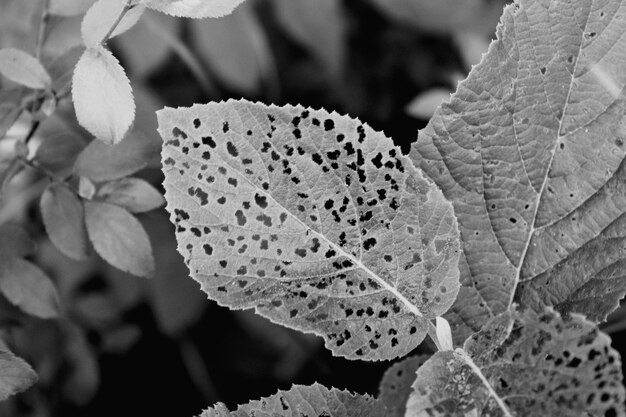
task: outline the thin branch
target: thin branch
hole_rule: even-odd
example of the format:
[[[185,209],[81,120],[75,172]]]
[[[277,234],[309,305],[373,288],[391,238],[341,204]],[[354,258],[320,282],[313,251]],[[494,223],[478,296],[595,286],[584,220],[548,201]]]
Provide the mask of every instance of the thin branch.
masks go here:
[[[102,44],[106,43],[113,33],[118,26],[121,21],[128,11],[132,9],[132,8],[136,6],[132,4],[134,0],[127,0],[126,4],[114,22],[109,30],[103,38],[100,43],[101,44]]]
[[[39,61],[41,58],[42,52],[45,41],[47,25],[49,21],[50,17],[49,10],[50,0],[43,0],[42,12],[38,30],[38,34],[36,46],[36,52],[35,56]]]

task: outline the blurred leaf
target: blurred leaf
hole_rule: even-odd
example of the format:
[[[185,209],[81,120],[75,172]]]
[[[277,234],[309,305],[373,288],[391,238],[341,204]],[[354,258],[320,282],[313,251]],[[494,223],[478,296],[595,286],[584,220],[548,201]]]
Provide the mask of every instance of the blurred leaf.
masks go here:
[[[35,30],[33,30],[35,19],[38,20],[39,16],[35,17],[40,6],[40,1],[9,0],[2,0],[0,3],[0,48],[11,47],[24,50],[32,47],[37,35]]]
[[[31,367],[23,359],[16,357],[13,353],[9,351],[5,344],[0,339],[0,401],[4,401],[11,396],[24,391],[37,382],[37,375]]]
[[[63,398],[77,405],[87,405],[96,394],[100,385],[100,371],[99,366],[95,352],[89,344],[84,331],[69,322],[67,325],[63,326],[63,341],[64,345],[63,360],[68,369],[63,377],[63,387],[62,385]]]
[[[443,88],[433,88],[418,95],[406,106],[405,110],[408,115],[421,119],[428,120],[432,117],[435,111],[444,100],[449,100],[452,92],[451,90]]]
[[[149,277],[154,274],[154,261],[149,239],[144,229],[137,219],[121,207],[106,203],[85,201],[86,224],[89,237],[97,253],[110,264],[122,270],[138,276]]]
[[[414,26],[425,31],[429,31],[441,33],[449,33],[457,31],[471,31],[491,36],[495,33],[495,29],[506,2],[505,0],[371,0],[375,5],[387,16],[397,21]]]
[[[274,395],[239,406],[236,411],[230,412],[223,404],[219,403],[213,408],[205,410],[199,417],[224,417],[247,416],[272,417],[279,416],[320,417],[324,416],[341,417],[383,417],[387,416],[384,404],[380,401],[368,395],[362,395],[336,389],[329,389],[316,383],[310,386],[294,385],[289,391],[280,391]]]
[[[125,140],[118,144],[110,146],[96,140],[92,141],[79,156],[75,165],[75,173],[80,176],[84,176],[96,182],[118,179],[134,173],[146,167],[150,161],[158,157],[161,149],[161,142],[152,139],[137,131],[133,131]]]
[[[102,335],[102,350],[108,353],[122,354],[128,351],[140,339],[142,332],[140,327],[132,324],[125,324],[110,330],[105,331]]]
[[[29,256],[35,254],[35,243],[24,229],[23,227],[13,223],[7,223],[0,226],[0,255],[8,256],[23,257]]]
[[[93,182],[89,178],[85,177],[80,177],[78,184],[78,195],[84,199],[91,200],[94,196],[96,192],[96,188]]]
[[[3,254],[0,254],[0,292],[13,304],[17,306],[24,312],[37,317],[46,319],[56,317],[60,314],[60,301],[57,291],[49,277],[37,266],[25,260]]]
[[[130,83],[122,67],[110,51],[102,47],[88,48],[83,54],[75,68],[72,83],[72,97],[78,122],[98,139],[108,144],[115,144],[121,142],[128,131],[134,119],[135,111],[135,104]]]
[[[456,31],[453,35],[453,38],[457,46],[459,52],[468,71],[475,65],[479,63],[483,55],[487,52],[489,45],[489,38],[483,35],[471,31],[467,32]]]
[[[75,134],[68,131],[53,136],[45,137],[42,142],[38,147],[35,154],[35,159],[39,165],[50,171],[58,173],[63,177],[67,176],[70,173],[76,159],[85,146],[84,140]]]
[[[24,86],[36,89],[44,89],[50,87],[52,81],[50,76],[40,62],[34,57],[20,50],[11,48],[0,49],[0,73],[9,79]]]
[[[328,71],[330,76],[335,79],[339,79],[343,70],[346,51],[346,35],[347,23],[345,13],[341,2],[336,0],[274,0],[273,5],[279,22],[292,38],[307,48],[324,66]]]
[[[55,58],[47,67],[50,75],[53,81],[52,88],[59,93],[64,87],[70,86],[75,67],[85,50],[84,46],[80,45],[71,48],[61,55]]]
[[[272,61],[271,52],[267,44],[265,32],[253,10],[250,0],[230,15],[216,20],[198,20],[190,22],[192,34],[191,38],[194,46],[203,62],[217,77],[221,81],[229,87],[238,91],[250,93],[258,91],[261,82],[271,70]]]
[[[22,103],[25,98],[30,93],[29,90],[20,86],[19,87],[8,89],[4,89],[0,90],[0,140],[4,137],[6,133],[13,125],[16,122],[24,108]]]
[[[134,29],[125,35],[122,41],[115,45],[119,47],[127,72],[132,76],[142,78],[149,74],[165,62],[172,50],[172,45],[166,39],[178,38],[182,24],[181,19],[170,16],[151,10],[147,10]]]
[[[177,245],[173,227],[165,213],[146,219],[145,224],[152,242],[159,242],[154,248],[154,254],[156,262],[156,270],[154,279],[150,281],[148,299],[153,310],[159,329],[164,333],[172,337],[176,337],[196,322],[207,307],[206,297],[200,289],[199,285],[188,277],[189,272],[182,258],[176,249]]]
[[[97,0],[86,13],[81,24],[81,32],[85,45],[89,48],[95,48],[101,45],[107,35],[112,38],[128,30],[137,23],[145,9],[145,6],[138,4],[126,12],[113,31],[109,36],[108,34],[112,27],[126,7],[128,0]]]
[[[89,254],[89,245],[85,227],[83,206],[77,196],[63,184],[54,183],[46,188],[41,198],[41,212],[46,230],[51,241],[67,256],[76,260],[81,260],[86,258]]]
[[[162,206],[165,202],[164,198],[161,193],[150,184],[144,180],[137,178],[124,178],[119,180],[113,181],[106,183],[97,191],[96,196],[103,201],[120,206],[133,213],[139,213],[152,210]]]
[[[240,4],[245,0],[206,0],[202,1],[192,0],[145,0],[146,6],[155,10],[174,16],[194,18],[219,17],[229,14]]]
[[[406,404],[412,391],[412,385],[416,378],[416,370],[430,357],[427,355],[414,355],[416,356],[407,357],[389,367],[380,382],[378,398],[386,405],[388,413],[388,417],[404,417],[406,410]]]
[[[81,14],[86,12],[93,4],[96,0],[51,0],[49,6],[49,11],[51,14],[63,16],[72,16]]]

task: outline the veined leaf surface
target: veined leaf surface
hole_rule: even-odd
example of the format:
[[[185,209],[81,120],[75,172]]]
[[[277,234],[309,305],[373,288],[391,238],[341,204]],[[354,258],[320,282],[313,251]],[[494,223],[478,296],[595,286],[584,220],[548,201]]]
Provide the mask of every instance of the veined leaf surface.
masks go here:
[[[454,325],[457,341],[462,341],[488,319],[506,310],[513,300],[542,311],[544,305],[552,305],[561,311],[578,311],[595,320],[602,320],[616,306],[626,290],[624,275],[626,224],[625,104],[623,88],[626,83],[626,3],[619,1],[580,0],[575,5],[563,0],[520,0],[507,7],[488,52],[448,102],[440,107],[413,146],[411,159],[435,181],[454,205],[464,247],[461,265],[461,290],[448,318]]]
[[[438,188],[395,148],[389,139],[353,118],[297,106],[272,107],[243,101],[230,101],[177,109],[165,109],[158,112],[160,132],[165,141],[162,156],[168,210],[177,228],[178,248],[188,265],[192,275],[213,300],[235,309],[255,308],[258,313],[276,322],[324,337],[327,347],[337,355],[353,359],[385,360],[406,354],[424,339],[429,320],[444,313],[454,301],[458,287],[459,235],[452,207]]]
[[[625,394],[622,378],[621,363],[618,352],[610,347],[610,338],[599,330],[595,324],[578,315],[572,315],[571,319],[563,320],[557,313],[549,309],[539,315],[530,310],[524,312],[507,312],[492,320],[465,342],[464,350],[437,352],[417,370],[417,378],[413,386],[414,391],[408,401],[406,417],[466,416],[517,417],[551,416],[556,417],[625,416],[624,406]],[[474,367],[480,370],[482,378],[475,372]],[[469,363],[463,356],[471,358]]]
[[[288,391],[280,391],[276,394],[260,400],[252,401],[247,404],[239,406],[236,411],[231,412],[222,404],[218,404],[213,408],[205,410],[200,417],[316,417],[320,416],[339,417],[358,417],[367,415],[369,417],[386,417],[387,413],[382,402],[368,395],[360,395],[336,389],[329,389],[317,383],[310,386],[295,385]]]

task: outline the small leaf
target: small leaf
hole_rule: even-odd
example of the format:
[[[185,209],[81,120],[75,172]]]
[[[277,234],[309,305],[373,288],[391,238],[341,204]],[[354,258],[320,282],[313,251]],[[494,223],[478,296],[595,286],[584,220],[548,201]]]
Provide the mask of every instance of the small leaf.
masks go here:
[[[77,135],[70,132],[64,132],[56,135],[45,137],[40,145],[37,149],[35,155],[35,159],[39,165],[53,172],[61,172],[64,174],[69,174],[68,170],[71,170],[76,159],[85,146],[84,141]]]
[[[452,350],[453,348],[452,334],[450,326],[447,320],[441,317],[436,317],[436,331],[437,339],[440,345],[440,351]]]
[[[412,385],[416,378],[416,370],[430,357],[427,355],[416,355],[404,359],[395,363],[387,369],[380,382],[378,398],[384,403],[387,409],[388,413],[387,417],[404,417],[405,415],[407,402],[412,391]]]
[[[41,211],[45,227],[49,237],[56,247],[73,260],[81,260],[86,258],[89,254],[89,245],[86,230],[84,224],[84,212],[82,204],[75,194],[62,184],[56,183],[47,187],[41,198]]]
[[[145,0],[144,2],[147,7],[173,16],[194,18],[221,17],[232,13],[235,8],[245,0],[205,0],[201,1],[197,0]]]
[[[125,140],[118,144],[110,146],[96,140],[92,141],[82,152],[77,159],[74,170],[76,175],[86,177],[96,182],[107,181],[121,178],[132,174],[146,167],[148,163],[158,157],[161,147],[161,142],[150,138],[138,131],[133,131]]]
[[[49,13],[54,15],[65,16],[73,16],[81,14],[86,12],[93,4],[96,0],[50,0],[49,9]]]
[[[128,0],[97,0],[84,16],[81,27],[81,31],[84,43],[89,48],[95,48],[101,45],[110,30],[121,14],[125,10]],[[127,11],[117,25],[113,32],[109,35],[109,39],[114,37],[126,31],[136,24],[146,7],[142,5],[136,5]]]
[[[3,254],[0,254],[0,292],[13,304],[26,313],[44,319],[57,317],[60,313],[60,301],[56,289],[48,276],[35,265],[27,261],[14,257]]]
[[[24,257],[32,255],[35,253],[35,243],[24,229],[23,227],[13,223],[6,223],[0,226],[0,254],[18,257]]]
[[[149,211],[161,206],[165,203],[164,196],[150,184],[144,180],[137,178],[124,178],[119,180],[106,183],[98,190],[96,196],[106,202],[120,206],[133,213],[139,213]]]
[[[50,87],[52,81],[46,70],[36,58],[20,50],[11,48],[0,49],[0,73],[9,79],[24,86],[36,89],[44,89]]]
[[[96,190],[95,184],[87,177],[80,177],[78,184],[78,195],[82,198],[86,200],[91,200],[95,196]]]
[[[138,276],[149,277],[154,274],[154,261],[149,239],[141,223],[126,210],[112,204],[97,202],[85,202],[86,225],[89,237],[97,253],[110,264],[121,270]]]
[[[108,144],[115,144],[120,142],[128,131],[134,119],[135,111],[135,104],[130,83],[123,69],[111,52],[102,47],[88,48],[77,63],[72,80],[72,96],[78,121],[84,127],[98,139]]]
[[[413,393],[408,401],[406,417],[447,416],[525,416],[582,417],[600,415],[624,416],[625,391],[622,382],[622,374],[619,354],[610,347],[610,338],[599,331],[596,325],[576,314],[566,321],[551,309],[540,315],[528,310],[522,313],[505,313],[492,320],[481,330],[465,342],[464,350],[437,352],[418,369]]]
[[[38,379],[37,375],[27,362],[16,356],[0,341],[0,401],[4,401],[11,396],[24,391],[36,383]]]
[[[200,282],[204,291],[221,304],[237,309],[251,308],[275,322],[324,337],[327,346],[334,354],[353,359],[383,360],[405,355],[422,341],[433,318],[445,312],[455,299],[458,287],[458,230],[452,208],[435,185],[414,166],[387,137],[357,120],[333,113],[296,106],[270,107],[241,100],[158,111],[159,131],[165,141],[162,155],[165,178],[164,185],[171,219],[177,226],[178,249],[185,258],[193,277]]]
[[[317,383],[310,386],[295,385],[288,391],[279,391],[278,393],[260,400],[252,401],[247,404],[239,406],[236,411],[231,412],[222,404],[217,404],[215,408],[206,409],[199,417],[242,417],[246,416],[269,417],[279,416],[308,417],[328,416],[337,417],[387,417],[386,410],[382,402],[368,395],[355,394],[333,388],[329,389]]]
[[[27,95],[29,94],[30,90],[21,86],[14,88],[0,90],[0,139],[2,139],[17,120],[24,109],[23,102]]]
[[[450,100],[451,90],[444,88],[433,88],[418,95],[412,99],[406,107],[405,110],[407,114],[413,117],[427,120],[431,118],[439,106],[446,100]]]

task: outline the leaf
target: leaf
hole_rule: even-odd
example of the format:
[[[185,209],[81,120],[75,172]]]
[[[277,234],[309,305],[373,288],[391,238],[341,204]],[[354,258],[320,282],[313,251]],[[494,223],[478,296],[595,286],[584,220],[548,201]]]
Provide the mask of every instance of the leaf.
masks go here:
[[[434,184],[417,170],[384,135],[349,117],[295,106],[270,107],[241,100],[199,105],[184,109],[165,109],[158,112],[159,130],[165,141],[162,155],[168,211],[177,227],[178,249],[185,258],[192,275],[212,299],[237,310],[251,308],[275,322],[324,337],[327,346],[334,354],[353,359],[382,360],[406,354],[424,339],[431,318],[443,314],[453,302],[458,288],[458,233],[452,208]]]
[[[68,86],[71,82],[75,67],[82,56],[85,50],[84,46],[80,45],[71,48],[53,60],[47,67],[49,73],[53,81],[52,87],[57,93]]]
[[[481,62],[459,86],[449,102],[442,105],[413,145],[411,159],[435,181],[454,205],[460,228],[464,251],[461,267],[462,290],[448,316],[457,340],[461,341],[490,318],[506,310],[513,300],[541,311],[546,303],[564,312],[571,310],[583,313],[594,320],[602,320],[613,309],[626,290],[623,274],[626,198],[626,186],[624,96],[620,91],[626,83],[626,55],[621,53],[626,47],[625,3],[584,0],[575,8],[563,1],[541,2],[522,0],[506,8],[494,42]]]
[[[57,317],[60,313],[60,301],[56,289],[48,276],[35,265],[27,261],[5,254],[0,254],[0,291],[11,303],[19,308],[26,313],[37,317],[45,319]]]
[[[0,138],[1,140],[18,119],[24,108],[22,102],[29,92],[29,90],[24,87],[21,86],[9,89],[4,89],[0,90]]]
[[[97,48],[104,42],[109,39],[121,34],[127,31],[137,23],[145,9],[144,5],[139,4],[125,11],[128,1],[126,0],[97,0],[84,16],[81,26],[81,32],[85,45],[89,48]],[[125,13],[114,29],[109,35],[110,30],[117,21],[122,13]]]
[[[106,183],[97,191],[96,196],[106,202],[120,206],[133,213],[139,213],[149,211],[157,208],[163,205],[165,201],[161,193],[150,184],[144,180],[137,178],[124,178],[119,180]]]
[[[429,416],[517,416],[585,417],[589,415],[625,416],[624,401],[626,396],[622,381],[621,363],[618,352],[610,347],[610,338],[599,331],[596,325],[578,315],[573,315],[571,320],[564,320],[554,311],[548,310],[540,315],[531,311],[506,313],[492,320],[480,331],[465,342],[464,350],[437,352],[418,369],[413,393],[408,401],[406,417]],[[482,381],[466,359],[479,369],[486,381]],[[508,409],[508,415],[499,405],[499,401]],[[485,382],[491,387],[491,396]]]
[[[416,370],[430,357],[427,355],[415,355],[404,359],[395,363],[387,369],[380,383],[378,399],[384,403],[387,409],[387,417],[405,417],[406,406],[409,396],[412,391],[412,385],[416,378]]]
[[[0,341],[0,401],[4,401],[11,396],[24,391],[36,383],[38,379],[37,375],[27,362],[16,356]]]
[[[120,142],[128,131],[134,119],[135,111],[135,106],[131,86],[122,67],[110,51],[102,47],[88,48],[77,63],[72,80],[72,97],[78,122],[98,139],[108,144],[115,144]]]
[[[68,168],[70,171],[76,159],[85,146],[84,142],[81,137],[70,132],[64,132],[53,136],[45,137],[40,145],[37,149],[35,155],[35,159],[39,165],[53,172],[61,172],[69,175]]]
[[[273,57],[267,41],[266,33],[254,11],[252,2],[248,2],[239,8],[232,14],[216,20],[197,20],[190,23],[192,42],[204,64],[224,83],[230,88],[244,92],[253,92],[258,91],[261,81],[267,78],[268,73],[273,70]]]
[[[236,411],[230,412],[223,404],[218,404],[214,407],[206,410],[198,417],[246,417],[250,416],[259,417],[314,417],[321,416],[344,417],[359,417],[367,415],[369,417],[383,417],[387,416],[384,405],[379,401],[368,395],[353,394],[347,391],[342,391],[334,388],[330,390],[317,383],[310,386],[295,385],[288,391],[280,391],[276,394],[238,407]]]
[[[49,6],[49,13],[54,15],[65,16],[73,16],[85,13],[90,7],[94,4],[95,0],[51,0]]]
[[[121,178],[132,174],[146,167],[150,161],[158,157],[161,147],[161,142],[151,139],[140,132],[134,131],[121,143],[110,146],[96,140],[92,141],[82,152],[77,159],[74,169],[76,175],[86,177],[96,182],[107,181]]]
[[[36,58],[20,50],[11,48],[0,49],[0,73],[12,81],[34,89],[44,89],[50,87],[52,81],[46,70]]]
[[[75,194],[62,184],[54,183],[47,187],[41,198],[41,212],[46,230],[50,239],[58,249],[62,251],[65,255],[75,260],[82,260],[88,257],[90,250],[84,222],[84,211],[81,202]]]
[[[147,7],[173,16],[195,18],[220,17],[230,14],[240,4],[245,0],[145,0],[144,2]]]
[[[448,33],[458,31],[470,31],[491,36],[501,14],[506,1],[502,0],[380,0],[373,0],[373,4],[378,7],[383,14],[399,22],[412,25],[425,31],[439,33]]]
[[[346,51],[347,20],[344,6],[336,0],[318,0],[313,2],[309,0],[274,0],[273,4],[277,19],[280,24],[288,33],[290,37],[307,48],[324,66],[334,79],[340,79],[345,65]]]
[[[24,228],[14,223],[5,223],[0,226],[0,254],[10,256],[23,257],[33,255],[35,252],[35,244],[34,242]]]
[[[407,114],[413,117],[426,120],[430,119],[441,104],[441,103],[450,98],[451,91],[448,89],[439,87],[431,89],[419,94],[408,103],[405,109]]]
[[[106,203],[85,201],[85,216],[88,235],[97,253],[110,264],[121,270],[138,276],[149,277],[154,274],[154,261],[148,236],[139,221],[127,211],[117,206]]]

